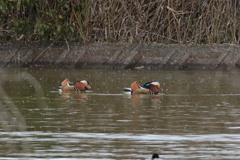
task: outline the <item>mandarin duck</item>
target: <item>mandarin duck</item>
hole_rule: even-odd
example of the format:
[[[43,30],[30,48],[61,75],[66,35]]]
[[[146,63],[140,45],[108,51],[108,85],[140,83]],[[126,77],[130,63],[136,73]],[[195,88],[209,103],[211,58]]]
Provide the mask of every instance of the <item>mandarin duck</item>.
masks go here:
[[[135,81],[135,83],[134,81],[131,85],[131,88],[124,88],[124,90],[122,91],[127,92],[131,92],[131,94],[157,94],[161,91],[164,90],[160,87],[160,83],[155,81],[151,81],[146,83],[142,86],[141,87],[139,83]]]
[[[70,80],[66,79],[61,83],[60,89],[61,88],[62,91],[85,91],[91,89],[91,86],[90,86],[88,81],[86,80],[80,80],[74,83],[73,84]]]

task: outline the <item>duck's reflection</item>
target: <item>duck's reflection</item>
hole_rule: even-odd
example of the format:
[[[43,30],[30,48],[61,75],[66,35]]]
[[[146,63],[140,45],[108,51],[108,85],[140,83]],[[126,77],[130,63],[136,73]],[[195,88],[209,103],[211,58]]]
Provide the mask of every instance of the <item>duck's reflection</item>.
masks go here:
[[[62,92],[59,94],[63,97],[62,98],[66,99],[70,98],[83,99],[88,99],[89,97],[88,93],[84,92],[85,93],[81,92]]]
[[[135,95],[131,95],[131,100],[133,105],[141,105],[145,103],[147,101],[145,100],[149,100],[147,102],[151,103],[151,105],[159,105],[163,99],[163,95],[162,94],[152,95],[137,94]]]

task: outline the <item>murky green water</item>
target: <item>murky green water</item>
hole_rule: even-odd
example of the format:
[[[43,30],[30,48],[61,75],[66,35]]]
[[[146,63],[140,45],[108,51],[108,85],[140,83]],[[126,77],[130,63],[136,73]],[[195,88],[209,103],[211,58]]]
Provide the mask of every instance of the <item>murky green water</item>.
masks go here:
[[[0,159],[105,159],[149,159],[154,152],[159,153],[162,159],[207,159],[229,160],[240,158],[240,140],[240,71],[213,71],[145,70],[122,70],[82,69],[48,69],[0,69],[0,76],[0,151]],[[137,95],[133,96],[122,93],[122,89],[129,86],[135,79],[142,83],[152,80],[160,81],[165,92],[161,95]],[[90,81],[92,88],[92,92],[67,94],[59,95],[58,86],[66,77],[73,81],[80,79],[86,79]]]

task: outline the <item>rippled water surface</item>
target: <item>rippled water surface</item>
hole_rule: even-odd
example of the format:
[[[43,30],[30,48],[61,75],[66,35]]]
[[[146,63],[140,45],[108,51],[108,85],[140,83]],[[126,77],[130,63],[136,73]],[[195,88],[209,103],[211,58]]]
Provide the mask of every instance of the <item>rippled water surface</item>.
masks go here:
[[[106,160],[146,159],[150,159],[153,153],[158,153],[162,159],[179,159],[183,160],[190,159],[212,159],[221,160],[240,159],[240,82],[240,70],[220,71],[213,70],[209,71],[197,70],[182,71],[178,70],[117,70],[91,69],[71,69],[49,68],[18,69],[0,69],[1,80],[0,95],[0,159],[102,159]],[[153,80],[159,81],[164,89],[163,93],[158,95],[128,95],[123,93],[122,88],[130,86],[132,82],[137,80],[141,83]],[[75,81],[81,79],[89,79],[92,91],[81,93],[66,93],[59,95],[58,86],[65,78]]]

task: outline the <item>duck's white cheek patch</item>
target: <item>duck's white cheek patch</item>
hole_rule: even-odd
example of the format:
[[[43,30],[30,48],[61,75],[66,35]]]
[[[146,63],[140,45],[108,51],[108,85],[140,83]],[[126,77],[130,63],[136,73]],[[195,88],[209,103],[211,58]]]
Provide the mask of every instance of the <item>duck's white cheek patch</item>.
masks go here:
[[[159,82],[152,82],[151,84],[158,86],[160,86]]]
[[[82,83],[87,85],[88,84],[86,80],[83,80],[79,82],[83,82]]]

